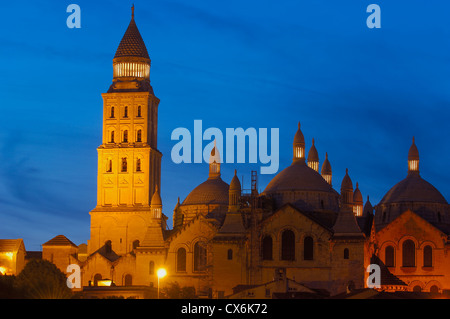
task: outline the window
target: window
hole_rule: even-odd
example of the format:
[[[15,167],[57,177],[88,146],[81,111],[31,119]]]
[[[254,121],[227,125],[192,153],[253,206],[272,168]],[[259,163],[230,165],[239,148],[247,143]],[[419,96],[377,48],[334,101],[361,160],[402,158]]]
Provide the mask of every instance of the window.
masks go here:
[[[127,172],[127,158],[122,158],[122,166],[121,171],[123,172]]]
[[[114,109],[115,111],[114,106],[112,106],[110,112],[110,118],[114,118],[115,114],[114,116]]]
[[[295,234],[290,230],[286,230],[282,233],[281,244],[282,244],[281,259],[291,261],[295,260]]]
[[[125,275],[124,280],[124,286],[131,286],[132,284],[132,276],[130,274],[126,274],[128,275]]]
[[[124,143],[128,143],[128,130],[124,130],[123,135],[123,141]]]
[[[111,253],[112,251],[112,244],[111,240],[109,240],[105,242],[105,252],[107,253]]]
[[[177,250],[176,263],[176,271],[179,272],[185,272],[186,270],[186,252],[185,248],[180,248]]]
[[[141,160],[138,158],[136,161],[136,171],[139,172],[141,171]]]
[[[204,271],[206,268],[206,263],[207,259],[206,252],[207,254],[206,248],[204,243],[197,242],[194,246],[194,271]]]
[[[344,250],[344,259],[349,259],[349,250],[350,249],[346,248]]]
[[[403,267],[415,267],[415,245],[413,241],[411,240],[407,240],[403,243],[402,247]]]
[[[433,266],[432,259],[432,247],[428,245],[424,247],[423,252],[423,266],[426,267],[431,267]]]
[[[114,143],[115,137],[114,139],[115,135],[115,132],[113,131],[111,131],[110,138],[110,142],[113,143]]]
[[[304,242],[304,260],[313,260],[313,248],[314,244],[313,242],[313,238],[308,236],[309,237],[305,237]]]
[[[385,249],[385,265],[388,267],[394,267],[395,265],[395,251],[393,246],[387,246]]]
[[[266,237],[265,235],[262,241],[262,260],[271,260],[273,259],[272,255],[273,247],[273,242],[272,237],[267,235]]]
[[[137,130],[137,134],[136,141],[138,142],[142,142],[142,130],[138,129],[140,130]]]
[[[228,260],[232,260],[233,258],[233,250],[231,249],[230,248],[227,252],[227,258]]]
[[[107,167],[106,172],[112,172],[112,160],[110,159],[108,160],[107,161]]]
[[[128,106],[125,106],[124,109],[124,118],[128,118]]]
[[[141,106],[139,105],[137,109],[137,117],[141,117]]]
[[[149,264],[149,273],[150,275],[154,275],[155,273],[155,266],[154,261],[150,261]]]

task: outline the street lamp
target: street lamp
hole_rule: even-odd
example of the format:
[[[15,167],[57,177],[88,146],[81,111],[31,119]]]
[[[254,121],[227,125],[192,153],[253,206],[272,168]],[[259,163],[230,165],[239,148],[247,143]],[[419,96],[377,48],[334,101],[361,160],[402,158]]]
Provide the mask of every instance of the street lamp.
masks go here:
[[[160,279],[164,278],[167,274],[167,273],[166,269],[162,268],[161,268],[157,270],[158,284],[157,297],[158,295],[157,299],[161,298],[160,297],[160,283],[159,285]]]

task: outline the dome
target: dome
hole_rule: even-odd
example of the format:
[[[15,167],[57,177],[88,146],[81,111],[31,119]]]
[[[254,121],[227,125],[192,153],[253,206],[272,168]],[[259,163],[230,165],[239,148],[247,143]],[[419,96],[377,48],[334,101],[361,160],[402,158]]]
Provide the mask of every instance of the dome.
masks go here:
[[[363,198],[361,192],[360,192],[358,183],[356,183],[356,188],[354,192],[353,198],[353,202],[356,204],[361,204],[361,206],[363,202]]]
[[[341,185],[341,193],[346,190],[349,191],[351,190],[353,193],[353,185],[351,179],[348,174],[348,169],[346,169],[346,174],[343,179]]]
[[[312,141],[312,145],[310,149],[308,155],[307,160],[308,164],[310,162],[319,162],[319,158],[317,150],[315,146],[315,143],[313,138]]]
[[[235,169],[235,174],[230,183],[229,189],[232,190],[241,190],[241,184],[237,176],[237,172]]]
[[[205,205],[209,204],[228,205],[229,195],[229,188],[230,186],[220,178],[211,178],[199,185],[193,190],[190,193],[185,199],[181,205]]]
[[[425,180],[418,174],[408,174],[406,178],[401,181],[391,188],[382,199],[379,204],[386,204],[408,202],[427,202],[434,203],[447,204],[446,200],[438,190],[431,184]]]
[[[305,143],[304,136],[300,128],[300,121],[298,124],[298,129],[294,137],[294,144],[303,145],[304,147]]]
[[[332,188],[319,173],[309,167],[303,162],[294,162],[293,164],[283,170],[275,176],[267,186],[263,193],[269,194],[272,193],[288,191],[314,191],[333,192]]]

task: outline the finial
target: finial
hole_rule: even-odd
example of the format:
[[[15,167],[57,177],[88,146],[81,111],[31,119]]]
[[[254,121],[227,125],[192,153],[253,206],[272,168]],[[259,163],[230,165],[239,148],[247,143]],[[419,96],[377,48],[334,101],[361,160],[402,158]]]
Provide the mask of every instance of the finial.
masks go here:
[[[346,168],[346,175],[348,175],[348,168]]]
[[[237,174],[237,169],[235,169],[234,174],[235,172],[235,177]]]
[[[328,159],[328,155],[326,151],[326,159]]]
[[[356,182],[356,188],[360,187],[359,186],[358,182]]]
[[[299,121],[298,124],[298,129],[300,129],[300,125],[301,126]]]
[[[312,143],[314,146],[315,142],[314,138],[312,138],[312,139]]]
[[[413,145],[415,142],[415,137],[413,135],[412,140]]]
[[[131,8],[132,14],[132,19],[134,19],[134,2]]]

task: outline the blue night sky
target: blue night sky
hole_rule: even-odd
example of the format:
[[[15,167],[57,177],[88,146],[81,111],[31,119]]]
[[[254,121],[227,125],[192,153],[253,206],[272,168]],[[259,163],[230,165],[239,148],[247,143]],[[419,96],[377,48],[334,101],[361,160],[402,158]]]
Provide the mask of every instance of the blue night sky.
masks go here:
[[[152,60],[151,81],[156,96],[161,100],[159,108],[158,147],[162,154],[162,190],[163,210],[170,220],[178,195],[182,201],[193,188],[205,180],[208,174],[208,164],[173,164],[170,154],[176,142],[171,140],[172,131],[181,126],[193,131],[194,119],[202,120],[204,129],[215,126],[225,132],[225,128],[280,128],[280,170],[291,164],[293,138],[300,120],[308,151],[314,137],[321,165],[327,151],[333,170],[333,186],[338,191],[347,167],[354,184],[358,181],[364,200],[369,195],[374,206],[391,187],[406,176],[408,151],[414,135],[421,155],[421,175],[450,199],[449,141],[450,131],[450,26],[448,17],[450,1],[322,1],[245,1],[241,0],[213,1],[142,1],[135,1],[135,18]],[[2,109],[0,136],[0,238],[24,238],[26,250],[41,250],[41,244],[61,233],[78,245],[89,240],[90,212],[96,205],[97,148],[101,142],[102,114],[102,93],[106,92],[112,81],[112,58],[129,23],[131,1],[4,1],[0,5],[0,57],[1,61],[0,98]],[[236,168],[245,188],[250,188],[250,171],[261,168],[259,164],[222,164],[222,178],[229,183]],[[81,7],[81,29],[70,29],[66,27],[67,5],[75,3]],[[381,29],[368,29],[366,6],[376,2],[381,8]],[[261,192],[274,175],[259,175],[258,187]]]

